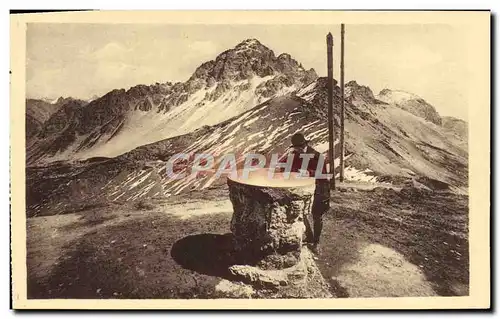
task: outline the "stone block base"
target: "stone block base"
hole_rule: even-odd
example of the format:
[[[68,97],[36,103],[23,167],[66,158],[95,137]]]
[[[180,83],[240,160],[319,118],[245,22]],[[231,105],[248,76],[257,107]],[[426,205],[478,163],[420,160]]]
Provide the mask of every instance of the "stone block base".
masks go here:
[[[237,265],[231,266],[229,270],[234,277],[232,282],[225,280],[219,285],[218,293],[227,298],[241,298],[243,290],[245,293],[245,297],[262,298],[331,298],[332,296],[329,290],[329,286],[322,276],[313,259],[310,251],[306,247],[302,247],[299,260],[294,266],[282,269],[266,270],[254,266],[244,265]]]

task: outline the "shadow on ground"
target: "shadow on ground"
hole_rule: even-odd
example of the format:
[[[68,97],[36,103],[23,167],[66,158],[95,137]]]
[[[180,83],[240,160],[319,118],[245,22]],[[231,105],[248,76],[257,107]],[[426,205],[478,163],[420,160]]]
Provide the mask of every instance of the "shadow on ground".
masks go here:
[[[200,234],[188,236],[181,239],[174,243],[171,250],[171,256],[182,267],[202,274],[227,278],[232,277],[228,270],[230,266],[235,264],[233,250],[232,233],[222,235],[218,234]]]
[[[345,298],[350,296],[345,288],[341,286],[335,278],[338,276],[343,266],[356,262],[359,258],[359,252],[360,248],[364,243],[360,242],[351,229],[349,223],[338,222],[334,217],[333,213],[331,212],[323,216],[324,226],[321,237],[321,256],[316,262],[323,276],[329,282],[331,293],[338,298]]]
[[[57,260],[51,272],[41,278],[28,277],[28,298],[131,298],[214,298],[214,288],[220,280],[219,276],[223,276],[227,261],[226,247],[230,241],[227,235],[215,233],[229,229],[230,215],[224,213],[207,215],[185,219],[180,219],[170,215],[150,213],[145,216],[130,219],[118,224],[100,227],[73,241],[64,247],[64,254]]]

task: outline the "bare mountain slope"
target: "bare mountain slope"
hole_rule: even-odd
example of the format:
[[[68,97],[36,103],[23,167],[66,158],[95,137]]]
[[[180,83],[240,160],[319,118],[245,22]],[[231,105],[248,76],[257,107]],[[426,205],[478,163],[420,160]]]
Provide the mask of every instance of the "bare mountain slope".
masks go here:
[[[346,163],[358,169],[369,169],[380,175],[410,177],[414,174],[428,177],[461,187],[467,185],[467,149],[463,144],[463,139],[449,137],[444,128],[403,109],[397,104],[392,104],[378,100],[368,87],[351,82],[348,86],[346,100],[351,102],[346,105],[346,148],[352,155]],[[326,86],[319,80],[314,88],[304,97],[315,105],[326,105]],[[337,87],[336,97],[339,94]]]
[[[442,126],[451,132],[464,139],[467,140],[468,136],[468,126],[467,122],[461,119],[449,116],[445,116],[443,117],[442,118]]]
[[[75,203],[90,203],[102,201],[128,201],[154,197],[162,197],[225,184],[225,177],[218,178],[213,171],[176,180],[167,177],[166,162],[175,153],[186,153],[192,155],[186,162],[176,162],[176,172],[188,171],[195,153],[208,153],[215,157],[215,165],[218,169],[222,155],[233,153],[240,166],[244,154],[250,152],[264,154],[269,158],[271,153],[282,152],[288,147],[291,135],[298,131],[303,132],[314,147],[321,151],[327,150],[326,79],[320,78],[311,84],[280,97],[273,98],[241,114],[215,125],[202,127],[190,133],[142,146],[115,158],[97,158],[75,163],[57,163],[47,167],[33,167],[28,169],[28,181],[27,185],[29,214],[46,214],[55,210],[66,211]],[[352,84],[346,102],[346,178],[353,180],[365,180],[403,184],[410,182],[422,183],[431,189],[463,191],[467,186],[467,150],[460,139],[450,137],[442,127],[404,110],[398,106],[374,99],[368,88],[364,87],[359,92]],[[340,104],[340,89],[336,87],[334,94],[335,106]],[[338,126],[338,107],[335,118]]]
[[[47,101],[43,99],[26,99],[26,136],[29,140],[32,137],[37,135],[41,130],[45,122],[56,112],[64,105],[69,102],[73,100],[72,98],[65,98],[61,97],[57,99],[52,101]]]

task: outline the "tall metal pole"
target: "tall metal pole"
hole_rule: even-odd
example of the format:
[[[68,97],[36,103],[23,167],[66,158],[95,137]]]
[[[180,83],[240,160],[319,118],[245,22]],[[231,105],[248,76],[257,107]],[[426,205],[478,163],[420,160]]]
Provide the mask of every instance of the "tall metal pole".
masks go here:
[[[331,176],[330,185],[330,189],[335,190],[335,176],[334,153],[334,146],[335,130],[333,114],[333,52],[333,38],[331,33],[328,33],[327,38],[327,57],[328,79],[327,85],[328,95],[328,119],[329,141],[329,164],[330,162],[329,168]]]
[[[340,153],[341,151],[340,158],[340,182],[343,182],[344,178],[344,158],[345,154],[344,135],[344,119],[345,115],[344,102],[345,97],[344,96],[344,38],[345,28],[343,22],[341,25],[341,46],[340,69],[340,77],[341,99],[341,103],[340,126]]]

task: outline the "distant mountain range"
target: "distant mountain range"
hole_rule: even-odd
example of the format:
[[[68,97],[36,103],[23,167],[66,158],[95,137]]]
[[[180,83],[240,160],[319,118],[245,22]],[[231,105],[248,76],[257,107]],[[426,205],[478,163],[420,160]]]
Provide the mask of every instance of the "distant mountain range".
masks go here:
[[[76,100],[72,98],[65,98],[61,97],[55,100],[49,101],[45,99],[26,99],[26,135],[28,140],[39,135],[43,128],[46,122],[48,122],[50,118],[64,106],[69,103],[75,101],[83,105],[87,104],[80,100]]]
[[[267,156],[275,152],[283,152],[289,145],[291,135],[299,131],[304,133],[318,151],[325,152],[328,146],[326,78],[318,78],[314,70],[308,70],[286,53],[278,55],[255,39],[249,39],[222,53],[213,60],[202,64],[186,82],[136,86],[128,90],[115,90],[91,102],[70,99],[46,111],[34,112],[29,109],[45,110],[47,106],[35,100],[27,100],[27,133],[30,125],[27,147],[27,192],[28,206],[32,216],[56,209],[62,211],[75,202],[110,201],[123,201],[166,196],[221,185],[225,180],[216,178],[213,171],[199,178],[168,179],[164,163],[175,153],[209,153],[216,156],[216,165],[222,155],[230,152],[240,155],[253,151]],[[350,81],[345,85],[346,117],[346,179],[405,184],[417,181],[430,189],[464,192],[468,184],[467,122],[457,119],[440,116],[433,106],[414,94],[386,89],[375,95],[369,87]],[[335,81],[334,99],[335,107],[335,123],[339,124],[340,89]],[[338,142],[335,161],[338,166]],[[29,124],[36,120],[39,126]]]
[[[213,60],[202,64],[185,83],[158,83],[150,86],[139,85],[126,90],[115,90],[89,103],[83,108],[72,105],[68,109],[64,107],[54,112],[58,120],[57,129],[51,129],[49,134],[42,134],[35,137],[30,145],[28,153],[28,163],[88,158],[95,156],[117,156],[138,146],[190,132],[204,125],[213,125],[246,111],[272,97],[287,94],[315,80],[317,76],[314,70],[306,70],[288,54],[275,55],[273,51],[253,38],[242,42],[235,47],[222,53]]]

